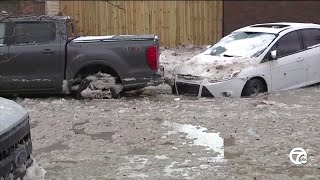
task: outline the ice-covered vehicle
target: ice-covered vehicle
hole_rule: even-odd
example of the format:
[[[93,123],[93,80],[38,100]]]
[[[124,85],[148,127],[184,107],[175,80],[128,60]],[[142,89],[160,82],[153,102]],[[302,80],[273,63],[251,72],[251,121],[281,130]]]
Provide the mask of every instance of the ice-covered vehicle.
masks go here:
[[[196,96],[223,97],[230,97],[253,96],[259,93],[280,91],[303,87],[320,82],[320,25],[308,23],[280,23],[256,24],[239,29],[226,36],[203,52],[181,65],[175,68],[174,80],[172,84],[173,93],[184,94],[191,94]]]
[[[74,93],[79,97],[94,94],[106,97],[116,97],[121,92],[142,88],[151,85],[156,85],[163,82],[163,78],[161,72],[162,69],[159,64],[159,40],[158,36],[152,34],[148,35],[122,35],[100,36],[79,36],[77,32],[76,23],[71,17],[65,16],[55,16],[51,17],[45,16],[30,16],[26,17],[13,17],[5,18],[0,24],[0,94],[55,93],[60,93],[67,94]]]
[[[32,144],[31,140],[29,120],[29,116],[26,110],[16,103],[10,100],[0,98],[0,179],[16,179],[18,178],[23,179],[26,172],[26,169],[32,165],[33,161],[31,157],[32,149]]]

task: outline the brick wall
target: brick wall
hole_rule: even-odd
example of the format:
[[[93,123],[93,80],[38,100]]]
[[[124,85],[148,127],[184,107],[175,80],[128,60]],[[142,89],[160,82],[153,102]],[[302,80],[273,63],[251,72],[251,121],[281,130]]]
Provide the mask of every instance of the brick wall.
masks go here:
[[[0,11],[5,11],[9,14],[11,14],[11,12],[15,12],[14,15],[41,15],[45,14],[45,1],[39,0],[33,0],[28,1],[23,1],[18,7],[18,1],[0,1]]]
[[[284,21],[301,22],[320,23],[320,1],[224,1],[223,22],[223,34],[226,35],[234,30],[247,25],[258,23],[275,22]]]
[[[43,1],[39,1],[35,0],[33,1],[23,1],[21,4],[20,9],[20,13],[24,15],[41,15],[45,14],[45,2]]]

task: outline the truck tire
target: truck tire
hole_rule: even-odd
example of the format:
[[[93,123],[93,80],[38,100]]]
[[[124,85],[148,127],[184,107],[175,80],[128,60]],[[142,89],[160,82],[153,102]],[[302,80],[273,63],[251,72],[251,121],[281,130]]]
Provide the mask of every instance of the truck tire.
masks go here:
[[[89,75],[82,79],[76,92],[75,97],[77,99],[82,99],[87,98],[92,99],[115,98],[119,98],[123,88],[122,84],[116,83],[116,78],[112,76],[109,74],[99,72],[93,75]]]
[[[256,78],[252,78],[254,79],[251,79],[246,83],[242,92],[242,97],[252,97],[256,96],[261,93],[263,93],[267,91],[265,83],[260,79]]]

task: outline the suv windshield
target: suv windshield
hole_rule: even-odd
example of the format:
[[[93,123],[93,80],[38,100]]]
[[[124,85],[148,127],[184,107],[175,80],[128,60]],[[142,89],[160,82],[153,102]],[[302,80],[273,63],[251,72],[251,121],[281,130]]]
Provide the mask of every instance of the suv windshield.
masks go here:
[[[217,43],[207,50],[207,53],[209,53],[212,55],[222,56],[229,57],[256,57],[260,55],[275,38],[277,36],[274,34],[259,32],[235,32],[223,38]]]

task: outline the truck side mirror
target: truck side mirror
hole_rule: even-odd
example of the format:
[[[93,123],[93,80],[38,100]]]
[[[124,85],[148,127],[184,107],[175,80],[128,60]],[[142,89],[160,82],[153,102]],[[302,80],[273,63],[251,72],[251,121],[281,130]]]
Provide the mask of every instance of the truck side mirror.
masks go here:
[[[277,50],[274,50],[270,52],[270,60],[277,60]]]

